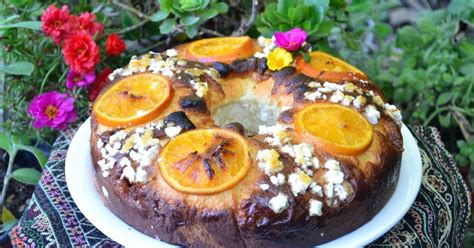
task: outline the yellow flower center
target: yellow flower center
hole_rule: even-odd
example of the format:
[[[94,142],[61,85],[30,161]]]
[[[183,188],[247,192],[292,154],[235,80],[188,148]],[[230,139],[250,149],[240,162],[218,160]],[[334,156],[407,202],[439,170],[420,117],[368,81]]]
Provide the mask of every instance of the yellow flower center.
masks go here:
[[[50,120],[54,119],[58,111],[58,108],[55,106],[50,104],[50,105],[47,106],[45,110],[45,114],[47,115],[49,120]]]

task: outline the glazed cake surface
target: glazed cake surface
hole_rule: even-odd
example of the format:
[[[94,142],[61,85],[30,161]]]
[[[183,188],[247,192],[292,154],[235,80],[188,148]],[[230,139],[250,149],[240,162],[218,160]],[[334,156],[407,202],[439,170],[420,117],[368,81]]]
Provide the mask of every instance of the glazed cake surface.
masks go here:
[[[370,81],[354,76],[342,82],[330,82],[306,76],[291,66],[273,72],[267,68],[266,58],[259,55],[227,63],[201,63],[183,59],[185,45],[160,53],[151,53],[133,58],[128,65],[115,71],[108,77],[111,81],[101,94],[116,83],[133,76],[148,73],[161,75],[168,79],[174,92],[167,108],[150,121],[137,125],[111,128],[98,123],[96,115],[92,114],[91,151],[96,172],[96,182],[105,204],[121,219],[143,233],[168,243],[191,247],[310,247],[330,241],[352,231],[370,220],[385,205],[397,185],[403,146],[400,111],[393,105],[386,103],[379,88]],[[247,143],[250,166],[244,178],[228,189],[212,194],[191,194],[177,190],[164,179],[159,165],[163,160],[159,154],[169,142],[182,134],[195,130],[215,128],[229,130],[243,136]],[[367,119],[373,129],[373,140],[363,153],[355,155],[339,155],[316,148],[295,131],[295,113],[312,104],[337,104],[357,111]],[[254,41],[259,50],[265,49],[265,44]]]

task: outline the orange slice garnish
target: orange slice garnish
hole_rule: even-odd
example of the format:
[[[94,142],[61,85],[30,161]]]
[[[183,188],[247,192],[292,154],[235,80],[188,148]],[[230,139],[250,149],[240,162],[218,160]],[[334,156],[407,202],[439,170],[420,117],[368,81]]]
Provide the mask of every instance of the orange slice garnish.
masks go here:
[[[166,78],[156,74],[144,73],[123,78],[118,81],[107,90],[95,103],[93,109],[93,113],[97,119],[98,123],[106,126],[115,127],[125,127],[144,123],[151,120],[159,115],[169,104],[171,99],[172,91],[170,84]]]
[[[307,106],[296,113],[294,125],[297,132],[306,140],[313,144],[318,148],[330,153],[345,155],[356,155],[361,153],[367,149],[372,142],[373,136],[373,129],[371,125],[362,114],[351,108],[336,104],[324,103],[315,103]]]
[[[310,52],[311,61],[309,63],[305,62],[303,58],[299,57],[296,62],[296,66],[299,71],[304,74],[311,77],[318,79],[322,81],[338,82],[347,81],[352,81],[354,77],[365,80],[367,79],[367,76],[360,70],[354,66],[340,59],[326,53],[320,51]]]
[[[202,129],[185,132],[171,140],[162,150],[160,154],[159,167],[164,180],[172,187],[181,192],[192,194],[215,194],[226,190],[234,186],[246,176],[250,166],[247,141],[240,134],[227,130],[217,129]]]
[[[189,60],[202,62],[204,63],[215,62],[219,62],[228,63],[234,61],[232,60],[241,59],[253,56],[255,52],[255,45],[253,40],[246,36],[241,37],[233,37],[211,38],[198,40],[188,44],[185,50],[185,58]]]

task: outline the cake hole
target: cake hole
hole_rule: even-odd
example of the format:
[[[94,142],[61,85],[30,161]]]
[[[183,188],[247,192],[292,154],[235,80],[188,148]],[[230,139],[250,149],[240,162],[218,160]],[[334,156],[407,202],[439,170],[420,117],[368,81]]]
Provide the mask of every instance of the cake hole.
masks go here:
[[[251,100],[240,100],[242,101],[237,101],[226,104],[215,109],[212,113],[212,117],[217,125],[222,127],[229,123],[238,122],[244,126],[247,132],[247,135],[254,135],[258,133],[258,127],[261,125],[271,126],[277,124],[277,107],[270,105]]]

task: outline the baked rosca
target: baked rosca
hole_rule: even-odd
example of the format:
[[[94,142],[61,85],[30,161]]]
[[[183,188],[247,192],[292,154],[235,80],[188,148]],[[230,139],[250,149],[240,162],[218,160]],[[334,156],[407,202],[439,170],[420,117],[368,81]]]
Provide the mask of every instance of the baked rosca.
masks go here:
[[[168,243],[190,247],[309,247],[333,240],[357,228],[370,220],[385,204],[392,194],[397,184],[403,147],[400,111],[393,105],[386,103],[380,89],[368,79],[363,72],[343,61],[319,51],[310,53],[311,63],[297,57],[291,65],[273,71],[268,68],[265,51],[271,50],[271,41],[263,39],[253,40],[247,37],[226,37],[195,41],[160,53],[151,53],[133,58],[127,66],[116,70],[109,77],[110,83],[101,93],[92,108],[91,150],[96,173],[97,185],[105,203],[119,218],[143,233]]]

